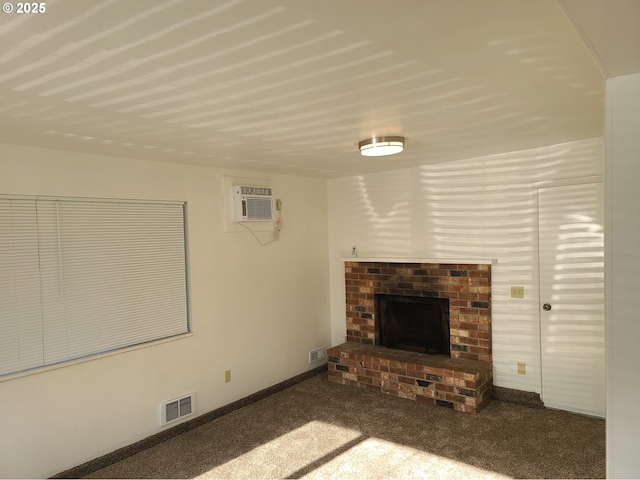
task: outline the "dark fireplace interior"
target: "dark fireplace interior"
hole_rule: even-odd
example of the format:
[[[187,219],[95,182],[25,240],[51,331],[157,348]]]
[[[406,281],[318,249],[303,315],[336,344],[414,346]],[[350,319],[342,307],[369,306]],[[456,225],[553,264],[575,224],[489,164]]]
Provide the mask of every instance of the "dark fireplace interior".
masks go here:
[[[450,355],[449,298],[440,298],[376,294],[374,298],[375,302],[376,334],[380,345],[390,348],[429,354],[439,354]]]

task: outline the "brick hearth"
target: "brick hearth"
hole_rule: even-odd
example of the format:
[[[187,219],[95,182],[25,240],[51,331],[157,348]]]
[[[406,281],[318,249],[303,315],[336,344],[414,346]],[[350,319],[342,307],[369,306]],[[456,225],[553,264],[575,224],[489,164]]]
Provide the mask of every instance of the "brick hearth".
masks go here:
[[[347,261],[345,265],[347,343],[329,349],[329,379],[334,382],[372,389],[397,396],[449,406],[464,412],[476,413],[490,400],[492,385],[491,315],[490,310],[491,288],[491,266],[487,264],[454,264]],[[451,357],[440,355],[429,355],[380,347],[376,335],[374,294],[402,295],[445,298],[449,298]]]
[[[383,393],[400,397],[448,407],[467,413],[477,413],[487,404],[491,397],[492,381],[492,367],[489,363],[453,358],[442,355],[429,355],[355,343],[345,343],[327,350],[329,364],[328,377],[331,382],[379,391]]]

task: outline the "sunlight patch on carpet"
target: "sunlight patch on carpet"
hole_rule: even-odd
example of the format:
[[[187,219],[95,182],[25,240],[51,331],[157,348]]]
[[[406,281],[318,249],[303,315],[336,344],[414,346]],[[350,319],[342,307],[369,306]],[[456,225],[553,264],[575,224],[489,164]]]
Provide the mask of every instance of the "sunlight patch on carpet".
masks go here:
[[[359,431],[320,421],[312,421],[205,472],[195,478],[223,478],[246,479],[271,478],[303,478],[311,480],[342,479],[454,479],[505,479],[512,478],[458,461],[377,438],[366,437]]]
[[[506,479],[510,477],[476,467],[457,461],[376,438],[368,438],[301,478],[324,480],[329,478],[344,479],[461,479]]]
[[[249,479],[266,478],[291,478],[297,472],[304,471],[315,462],[325,457],[331,457],[333,452],[348,444],[358,441],[362,436],[361,432],[331,424],[318,421],[313,421],[272,440],[200,475],[195,478],[232,478],[236,479],[245,478]]]

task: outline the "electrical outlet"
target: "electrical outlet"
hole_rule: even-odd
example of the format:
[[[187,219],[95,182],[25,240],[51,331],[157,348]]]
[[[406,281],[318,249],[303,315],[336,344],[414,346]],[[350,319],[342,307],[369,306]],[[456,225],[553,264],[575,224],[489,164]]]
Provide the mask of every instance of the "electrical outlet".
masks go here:
[[[522,286],[511,286],[511,298],[523,299],[524,297],[524,287]]]
[[[517,373],[521,375],[526,375],[526,363],[522,362],[518,362],[517,365]]]
[[[231,380],[231,370],[225,370],[224,375],[224,379],[225,383],[229,383]]]
[[[275,207],[276,211],[281,211],[282,209],[282,200],[280,199],[275,199]]]
[[[352,246],[351,255],[353,257],[357,257],[357,246]]]

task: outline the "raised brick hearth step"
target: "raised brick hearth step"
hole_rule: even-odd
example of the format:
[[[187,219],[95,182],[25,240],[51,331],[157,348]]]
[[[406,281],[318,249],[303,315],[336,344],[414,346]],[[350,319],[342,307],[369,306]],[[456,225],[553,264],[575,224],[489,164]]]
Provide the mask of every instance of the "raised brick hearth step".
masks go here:
[[[449,407],[462,412],[477,413],[490,401],[492,390],[492,363],[450,357],[443,355],[430,355],[398,350],[352,342],[348,342],[328,349],[328,379],[333,382],[369,389],[396,396]]]

